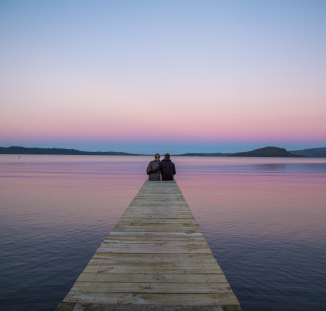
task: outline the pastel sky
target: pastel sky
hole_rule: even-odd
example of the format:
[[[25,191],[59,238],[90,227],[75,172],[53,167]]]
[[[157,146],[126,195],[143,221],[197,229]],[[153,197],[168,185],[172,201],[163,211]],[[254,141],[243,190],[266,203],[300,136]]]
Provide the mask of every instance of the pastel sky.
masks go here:
[[[292,150],[326,146],[326,1],[322,0],[192,1],[134,1],[117,0],[113,1],[30,1],[0,0],[0,146],[61,147],[92,151],[124,151],[142,153],[225,152],[246,151],[265,146],[277,146]]]

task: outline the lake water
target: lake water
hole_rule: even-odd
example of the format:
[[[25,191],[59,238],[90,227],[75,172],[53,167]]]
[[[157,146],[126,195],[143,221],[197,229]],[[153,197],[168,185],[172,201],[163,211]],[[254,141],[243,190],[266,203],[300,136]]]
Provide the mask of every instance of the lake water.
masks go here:
[[[244,311],[293,310],[326,310],[326,159],[246,158],[224,158],[173,157],[177,170],[176,180],[195,217],[200,224],[215,257],[222,268]],[[108,235],[147,177],[145,170],[152,157],[20,155],[0,155],[0,311],[54,310],[65,296],[94,253],[101,241]]]

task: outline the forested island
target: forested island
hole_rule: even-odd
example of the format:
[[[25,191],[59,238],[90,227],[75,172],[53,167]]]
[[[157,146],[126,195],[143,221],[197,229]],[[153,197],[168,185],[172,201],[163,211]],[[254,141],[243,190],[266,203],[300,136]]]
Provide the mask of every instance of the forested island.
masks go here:
[[[266,147],[258,149],[251,151],[245,152],[241,152],[230,154],[227,156],[236,157],[304,157],[304,155],[296,155],[285,150],[287,149],[276,147]]]
[[[187,156],[210,157],[224,157],[228,156],[233,157],[322,157],[320,158],[326,157],[326,147],[317,148],[313,148],[301,150],[293,151],[287,151],[286,149],[277,147],[266,147],[258,149],[246,152],[230,153],[189,153],[174,155],[177,156]]]

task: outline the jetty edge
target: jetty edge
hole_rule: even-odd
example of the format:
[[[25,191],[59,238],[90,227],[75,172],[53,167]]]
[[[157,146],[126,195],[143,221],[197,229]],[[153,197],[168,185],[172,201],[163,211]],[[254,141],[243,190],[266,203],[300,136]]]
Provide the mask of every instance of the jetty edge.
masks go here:
[[[100,245],[92,258],[56,311],[100,311],[114,310],[161,311],[183,310],[192,311],[196,310],[209,311],[240,311],[241,307],[224,274],[214,257],[199,226],[175,181],[151,181],[147,180],[143,185],[112,231]]]

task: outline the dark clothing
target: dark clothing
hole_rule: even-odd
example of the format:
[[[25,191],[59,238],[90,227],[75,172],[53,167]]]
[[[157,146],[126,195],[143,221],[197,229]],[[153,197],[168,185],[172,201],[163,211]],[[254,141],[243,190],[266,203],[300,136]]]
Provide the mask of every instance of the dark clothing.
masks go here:
[[[149,176],[149,180],[155,181],[159,181],[160,179],[160,173],[159,171],[155,173],[151,173],[149,172],[153,169],[157,169],[155,168],[159,167],[160,161],[159,161],[154,160],[149,163],[146,171]]]
[[[152,169],[150,172],[150,174],[155,173],[161,170],[162,180],[174,180],[173,175],[177,174],[176,173],[175,164],[169,159],[163,159],[160,163],[158,167],[156,169]]]

